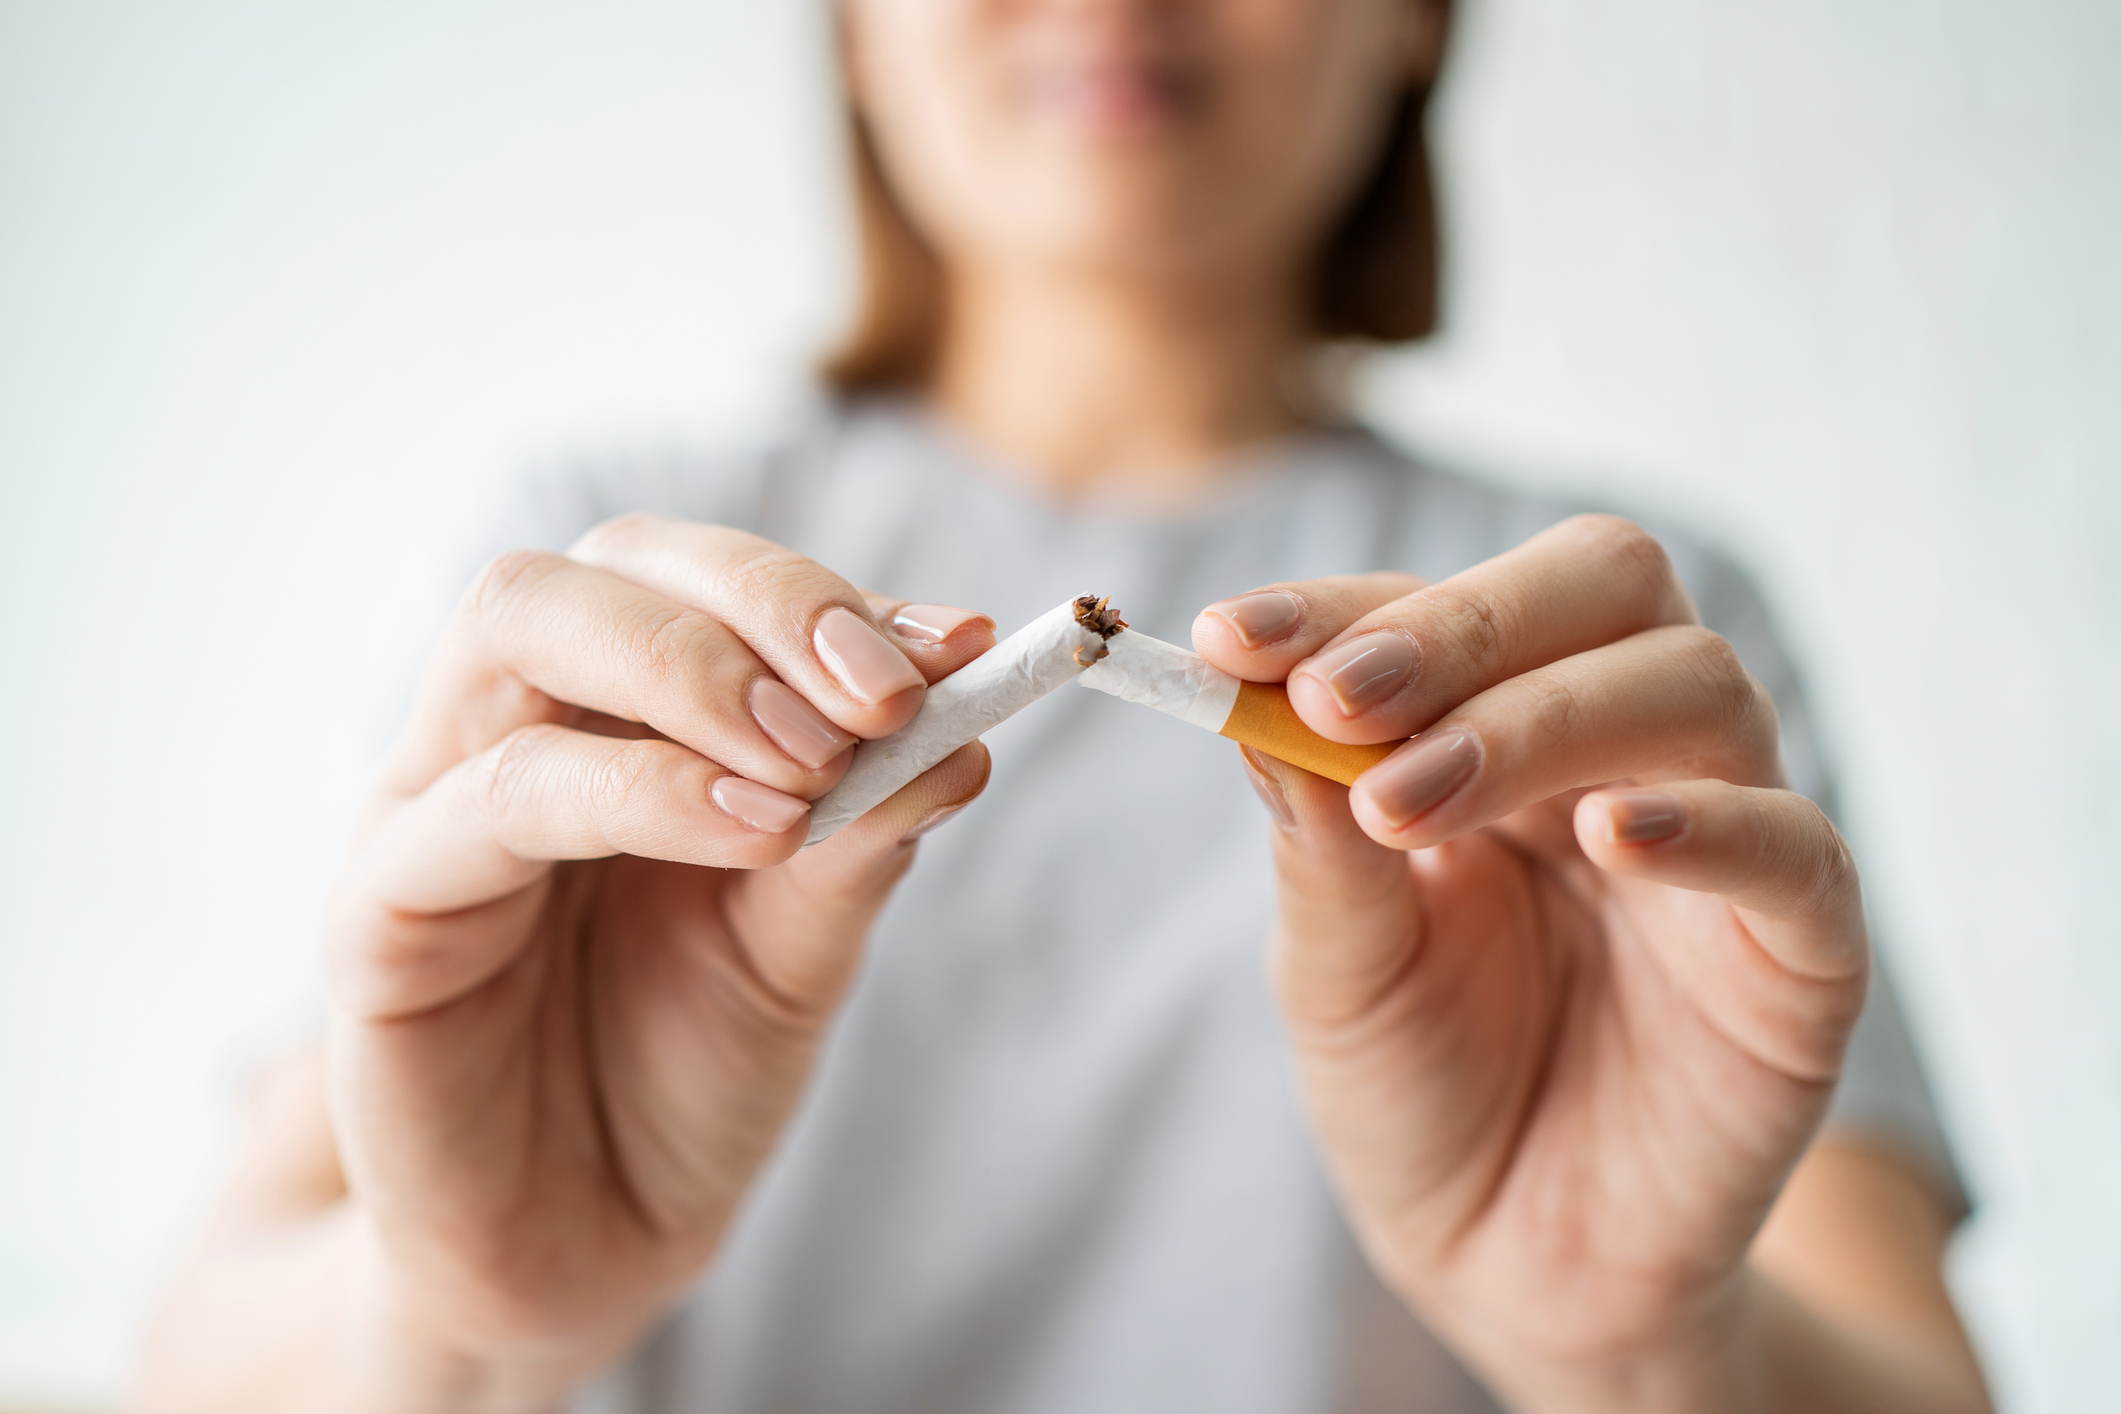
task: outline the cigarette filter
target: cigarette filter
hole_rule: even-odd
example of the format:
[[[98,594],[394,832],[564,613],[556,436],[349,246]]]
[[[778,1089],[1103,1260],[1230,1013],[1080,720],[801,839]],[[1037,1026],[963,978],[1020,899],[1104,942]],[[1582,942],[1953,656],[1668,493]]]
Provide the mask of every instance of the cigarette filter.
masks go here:
[[[813,803],[806,846],[829,837],[966,744],[1081,673],[1106,651],[1106,641],[1125,626],[1107,600],[1085,596],[1057,606],[928,689],[922,708],[913,720],[894,734],[859,744],[841,782]]]
[[[1108,642],[1105,656],[1080,675],[1081,684],[1170,714],[1308,771],[1347,785],[1397,747],[1397,742],[1362,745],[1335,743],[1312,731],[1295,712],[1282,685],[1247,682],[1219,670],[1186,649],[1129,630]]]

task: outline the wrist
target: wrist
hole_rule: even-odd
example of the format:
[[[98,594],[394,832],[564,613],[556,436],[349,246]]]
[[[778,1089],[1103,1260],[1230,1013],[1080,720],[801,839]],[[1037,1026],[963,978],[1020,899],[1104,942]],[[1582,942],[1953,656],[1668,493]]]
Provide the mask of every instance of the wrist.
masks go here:
[[[1893,1328],[1854,1328],[1826,1317],[1747,1264],[1673,1314],[1641,1327],[1647,1334],[1562,1348],[1521,1340],[1484,1340],[1480,1331],[1460,1326],[1456,1343],[1511,1407],[1535,1414],[1773,1414],[1790,1409],[1815,1414],[1961,1411],[1982,1414],[1989,1409],[1978,1370],[1971,1360]]]
[[[1712,1288],[1688,1298],[1681,1308],[1637,1335],[1603,1338],[1594,1344],[1531,1349],[1495,1347],[1478,1361],[1511,1406],[1535,1414],[1763,1414],[1770,1407],[1763,1330],[1763,1292],[1750,1268],[1740,1268]]]
[[[433,1297],[416,1298],[414,1293],[433,1287],[412,1277],[393,1261],[366,1214],[350,1203],[344,1212],[338,1376],[339,1409],[388,1410],[401,1414],[549,1414],[560,1407],[592,1363],[571,1343],[482,1339],[435,1311]]]

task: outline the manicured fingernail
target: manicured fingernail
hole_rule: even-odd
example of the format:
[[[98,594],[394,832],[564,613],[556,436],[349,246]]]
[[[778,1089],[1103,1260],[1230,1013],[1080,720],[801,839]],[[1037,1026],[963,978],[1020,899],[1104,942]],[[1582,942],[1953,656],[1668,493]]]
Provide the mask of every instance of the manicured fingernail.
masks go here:
[[[960,813],[972,803],[969,799],[946,807],[933,813],[910,829],[901,839],[905,840],[914,840],[929,833]]]
[[[749,711],[763,732],[792,759],[811,769],[820,769],[857,740],[854,736],[841,730],[792,688],[772,678],[756,679],[746,699]]]
[[[852,696],[867,704],[877,704],[906,689],[923,686],[925,679],[909,660],[861,618],[845,608],[833,608],[820,619],[814,634],[814,646],[821,660]]]
[[[1293,631],[1301,618],[1302,606],[1295,596],[1282,591],[1261,591],[1216,603],[1203,611],[1223,618],[1229,623],[1247,648],[1257,648],[1281,639]]]
[[[1249,746],[1241,746],[1241,754],[1250,783],[1276,824],[1283,829],[1293,829],[1296,823],[1293,813],[1282,788],[1271,769],[1266,766],[1264,757]]]
[[[1469,729],[1458,726],[1434,736],[1415,739],[1362,775],[1362,784],[1381,813],[1395,828],[1404,826],[1437,807],[1468,782],[1478,771],[1483,755],[1479,737]]]
[[[940,644],[965,625],[976,622],[983,623],[990,631],[995,628],[994,620],[989,616],[970,610],[948,606],[925,604],[907,604],[898,610],[892,620],[892,627],[901,637],[927,644]]]
[[[1629,791],[1607,797],[1610,841],[1617,844],[1635,844],[1655,842],[1671,838],[1684,828],[1686,817],[1684,803],[1672,794],[1652,791]]]
[[[805,816],[811,807],[805,801],[741,777],[725,776],[716,780],[710,788],[710,796],[714,804],[725,813],[751,829],[765,834],[779,834],[789,829]]]
[[[1317,678],[1330,689],[1343,715],[1352,715],[1388,696],[1411,677],[1417,664],[1413,642],[1397,633],[1375,632],[1360,636],[1312,658],[1298,670]]]

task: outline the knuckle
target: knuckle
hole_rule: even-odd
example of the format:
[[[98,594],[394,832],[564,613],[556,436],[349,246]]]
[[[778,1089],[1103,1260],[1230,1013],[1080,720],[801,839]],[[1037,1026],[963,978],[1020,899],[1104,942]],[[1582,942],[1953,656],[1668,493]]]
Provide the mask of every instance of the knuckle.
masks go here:
[[[1808,914],[1826,911],[1845,900],[1856,879],[1855,861],[1845,841],[1823,810],[1809,798],[1786,791],[1768,791],[1746,797],[1741,838],[1745,857],[1759,862],[1781,881],[1781,890],[1792,910]]]
[[[724,641],[719,625],[702,613],[678,604],[663,604],[644,611],[629,635],[632,657],[639,671],[655,684],[691,683],[710,672],[723,655]]]
[[[739,597],[777,606],[816,595],[820,570],[811,560],[768,541],[754,538],[734,551],[723,566],[722,577],[731,590]]]
[[[1504,645],[1511,637],[1509,613],[1493,594],[1476,587],[1446,582],[1423,592],[1423,596],[1445,624],[1448,633],[1463,651],[1481,663],[1492,663],[1502,655]]]
[[[629,512],[605,520],[583,533],[570,548],[570,555],[590,563],[600,562],[612,552],[641,543],[667,518],[647,512]]]
[[[548,723],[525,726],[513,731],[472,761],[477,775],[475,795],[492,818],[501,819],[535,807],[544,788],[547,763],[562,737],[562,728]]]
[[[649,740],[628,741],[616,749],[606,752],[597,763],[587,784],[590,797],[608,809],[621,809],[636,801],[653,788],[661,775],[665,764],[662,743]]]
[[[1685,661],[1710,710],[1719,738],[1747,738],[1758,735],[1764,725],[1770,738],[1773,733],[1773,708],[1763,688],[1747,669],[1732,644],[1720,634],[1704,628],[1692,627],[1676,630],[1683,638]]]
[[[545,577],[559,557],[542,550],[519,548],[504,552],[482,568],[465,598],[472,618],[488,623],[501,614],[531,586]]]
[[[1585,701],[1578,684],[1564,673],[1539,673],[1530,680],[1537,693],[1529,717],[1529,730],[1544,748],[1558,747],[1576,737],[1583,728],[1585,715]]]
[[[1793,862],[1793,877],[1801,881],[1803,895],[1813,909],[1823,912],[1844,906],[1860,888],[1855,859],[1843,836],[1817,803],[1798,795],[1801,826],[1792,832],[1794,849],[1800,854]]]
[[[1668,588],[1676,582],[1676,573],[1668,551],[1657,538],[1637,523],[1620,516],[1604,513],[1589,513],[1573,518],[1571,524],[1577,526],[1612,563],[1617,571],[1652,599],[1662,600]]]
[[[1624,517],[1604,512],[1581,512],[1567,518],[1561,525],[1575,532],[1601,541],[1618,536],[1636,527]]]
[[[1639,524],[1622,516],[1606,513],[1585,513],[1572,518],[1570,523],[1589,536],[1609,554],[1618,559],[1669,571],[1670,559],[1660,541]]]
[[[654,834],[659,820],[667,824],[674,806],[681,817],[690,813],[677,803],[690,800],[703,806],[708,797],[709,768],[703,759],[659,739],[629,741],[599,757],[585,779],[587,825],[610,850],[625,849],[627,841],[641,839],[643,830]]]

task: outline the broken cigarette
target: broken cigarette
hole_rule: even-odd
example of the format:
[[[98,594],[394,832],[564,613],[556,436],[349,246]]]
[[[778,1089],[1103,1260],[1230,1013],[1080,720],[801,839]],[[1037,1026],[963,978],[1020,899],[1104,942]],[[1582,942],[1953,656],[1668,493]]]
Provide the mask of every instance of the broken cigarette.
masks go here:
[[[1352,746],[1331,741],[1311,730],[1298,716],[1281,685],[1245,681],[1216,669],[1192,652],[1134,631],[1112,639],[1103,658],[1079,676],[1081,684],[1164,712],[1341,784],[1352,785],[1357,776],[1392,752],[1400,742]]]
[[[928,689],[921,709],[913,720],[894,734],[859,744],[841,782],[813,803],[806,846],[826,839],[966,744],[1081,673],[1106,653],[1108,641],[1126,626],[1106,600],[1086,595],[1058,606]]]

